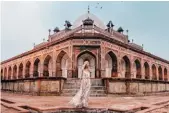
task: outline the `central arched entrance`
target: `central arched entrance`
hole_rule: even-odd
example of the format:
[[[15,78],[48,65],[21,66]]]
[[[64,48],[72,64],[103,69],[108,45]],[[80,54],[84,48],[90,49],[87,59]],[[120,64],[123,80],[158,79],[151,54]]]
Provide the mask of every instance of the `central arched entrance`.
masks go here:
[[[81,78],[82,72],[82,66],[84,62],[84,61],[88,60],[90,65],[91,78],[95,78],[96,73],[95,75],[96,69],[96,59],[94,55],[90,52],[87,51],[82,53],[76,58],[78,58],[77,61],[78,65],[77,63],[78,69],[78,78]]]

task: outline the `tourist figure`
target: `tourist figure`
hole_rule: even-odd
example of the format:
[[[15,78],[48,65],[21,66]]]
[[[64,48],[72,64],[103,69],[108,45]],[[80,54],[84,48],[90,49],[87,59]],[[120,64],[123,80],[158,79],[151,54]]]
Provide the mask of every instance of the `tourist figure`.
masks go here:
[[[74,106],[74,107],[79,108],[87,107],[88,105],[88,99],[90,95],[90,90],[91,86],[90,77],[89,65],[89,61],[85,61],[82,67],[82,74],[81,78],[82,76],[80,88],[79,90],[69,103]]]

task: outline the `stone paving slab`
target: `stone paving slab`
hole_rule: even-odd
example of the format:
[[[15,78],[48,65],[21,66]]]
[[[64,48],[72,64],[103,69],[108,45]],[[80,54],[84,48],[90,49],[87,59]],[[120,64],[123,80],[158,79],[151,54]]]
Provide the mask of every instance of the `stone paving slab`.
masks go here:
[[[151,96],[133,97],[90,97],[89,100],[89,104],[88,108],[96,108],[100,109],[100,108],[104,109],[108,109],[120,111],[129,111],[134,109],[138,109],[142,107],[147,107],[151,108],[151,107],[159,105],[157,104],[163,103],[162,104],[169,101],[169,95],[167,96]],[[51,110],[63,108],[73,108],[72,106],[68,104],[72,97],[56,96],[36,96],[17,94],[4,92],[0,93],[2,94],[1,99],[3,99],[8,100],[14,102],[14,105],[17,106],[29,106],[36,109],[44,111],[47,110]]]

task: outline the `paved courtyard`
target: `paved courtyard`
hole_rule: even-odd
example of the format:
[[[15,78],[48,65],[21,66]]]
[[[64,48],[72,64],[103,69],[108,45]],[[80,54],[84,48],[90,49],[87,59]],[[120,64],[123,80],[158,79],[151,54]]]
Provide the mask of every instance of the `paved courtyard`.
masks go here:
[[[147,109],[143,110],[137,110],[134,112],[142,113],[146,112],[147,113],[153,113],[156,111],[158,111],[156,113],[169,113],[169,95],[159,95],[155,96],[151,96],[133,97],[121,97],[117,96],[99,97],[90,97],[89,102],[89,107],[87,108],[92,108],[101,109],[99,108],[106,109],[110,109],[118,111],[128,111],[133,110],[139,108],[149,108]],[[19,94],[6,92],[1,92],[1,101],[2,113],[17,113],[17,110],[23,111],[24,113],[24,108],[20,107],[21,106],[29,106],[30,108],[34,108],[40,111],[56,110],[60,108],[65,108],[63,109],[69,108],[73,108],[72,106],[68,104],[68,103],[72,97],[52,96],[35,96]],[[26,113],[26,108],[25,111]],[[148,111],[148,109],[149,109],[149,112]]]

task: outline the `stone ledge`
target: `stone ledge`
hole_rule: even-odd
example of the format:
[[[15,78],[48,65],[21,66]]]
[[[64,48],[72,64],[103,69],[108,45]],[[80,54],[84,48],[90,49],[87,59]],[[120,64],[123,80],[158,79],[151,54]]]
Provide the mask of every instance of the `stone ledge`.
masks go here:
[[[34,77],[30,78],[27,78],[17,79],[5,80],[1,80],[1,82],[13,82],[20,81],[33,80],[66,80],[66,78],[62,77]]]
[[[103,80],[116,81],[120,81],[133,82],[144,82],[142,83],[148,82],[161,83],[165,83],[169,84],[169,81],[155,80],[142,79],[134,78],[120,78],[116,77],[106,78],[107,77],[103,78]]]

